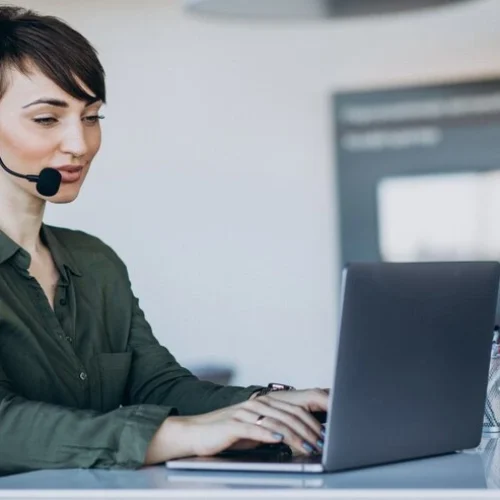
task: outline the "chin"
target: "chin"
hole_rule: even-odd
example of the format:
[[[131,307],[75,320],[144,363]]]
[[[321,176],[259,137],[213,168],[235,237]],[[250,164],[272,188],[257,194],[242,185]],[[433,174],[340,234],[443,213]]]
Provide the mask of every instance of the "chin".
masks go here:
[[[56,204],[65,204],[73,202],[78,196],[80,191],[81,186],[65,185],[61,185],[59,192],[55,196],[44,198],[49,202]]]

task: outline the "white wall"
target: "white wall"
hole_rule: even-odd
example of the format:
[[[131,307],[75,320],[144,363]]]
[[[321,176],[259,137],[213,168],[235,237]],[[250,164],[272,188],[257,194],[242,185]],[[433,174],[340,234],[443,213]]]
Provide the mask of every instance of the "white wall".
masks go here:
[[[397,18],[338,23],[256,24],[199,21],[183,15],[179,0],[19,0],[20,4],[64,18],[90,38],[99,51],[108,74],[109,104],[104,111],[104,144],[79,200],[71,206],[50,207],[47,222],[87,230],[111,243],[128,264],[137,293],[158,338],[185,364],[208,358],[238,365],[237,382],[241,384],[286,381],[302,386],[330,384],[331,351],[337,315],[337,249],[330,96],[336,89],[480,77],[498,72],[500,63],[500,0],[481,0],[455,8]]]

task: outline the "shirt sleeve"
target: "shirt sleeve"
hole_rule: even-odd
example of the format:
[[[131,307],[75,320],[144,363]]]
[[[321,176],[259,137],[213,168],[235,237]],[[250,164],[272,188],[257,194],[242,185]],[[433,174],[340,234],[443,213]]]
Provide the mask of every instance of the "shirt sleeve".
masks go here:
[[[205,413],[247,400],[255,392],[263,387],[254,385],[248,387],[230,386],[225,386],[206,381],[201,381],[187,369],[181,366],[167,348],[161,346],[153,334],[136,298],[131,294],[133,305],[132,322],[128,347],[133,353],[131,373],[129,379],[129,404],[144,404],[163,405],[175,407],[181,415],[192,415]]]
[[[180,415],[191,415],[202,414],[245,401],[255,392],[263,387],[258,385],[252,385],[247,387],[237,386],[225,386],[206,381],[202,381],[187,369],[179,364],[172,353],[157,340],[133,292],[127,268],[113,249],[106,245],[109,258],[117,265],[128,291],[131,311],[130,330],[127,345],[127,349],[133,353],[132,362],[128,382],[128,397],[127,404],[148,404],[174,407],[178,410]]]
[[[16,473],[39,469],[74,468],[137,468],[143,465],[149,443],[161,423],[171,414],[175,414],[176,410],[170,407],[150,405],[146,404],[119,408],[104,414],[91,410],[73,409],[25,399],[14,392],[8,379],[0,365],[0,473]]]

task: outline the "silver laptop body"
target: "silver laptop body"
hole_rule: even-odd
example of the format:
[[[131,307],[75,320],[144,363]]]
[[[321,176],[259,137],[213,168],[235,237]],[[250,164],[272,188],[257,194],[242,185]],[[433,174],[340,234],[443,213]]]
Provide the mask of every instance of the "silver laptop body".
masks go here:
[[[341,320],[334,353],[334,374],[326,424],[325,447],[322,455],[314,457],[294,457],[288,454],[264,454],[246,453],[178,459],[165,462],[168,469],[294,472],[331,472],[444,454],[476,447],[480,443],[500,275],[500,264],[496,262],[441,262],[437,263],[361,263],[348,265],[343,271],[341,294]]]

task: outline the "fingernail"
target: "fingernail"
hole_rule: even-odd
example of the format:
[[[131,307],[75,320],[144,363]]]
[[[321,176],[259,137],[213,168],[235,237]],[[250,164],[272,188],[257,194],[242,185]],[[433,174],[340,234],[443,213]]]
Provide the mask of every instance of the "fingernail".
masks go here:
[[[324,445],[324,444],[323,440],[318,440],[317,443],[318,447],[322,449],[323,449]]]
[[[279,433],[274,433],[272,434],[273,438],[274,438],[281,441],[284,439],[284,435],[283,435]]]
[[[302,446],[308,453],[312,453],[314,450],[314,448],[308,443],[303,441]]]

